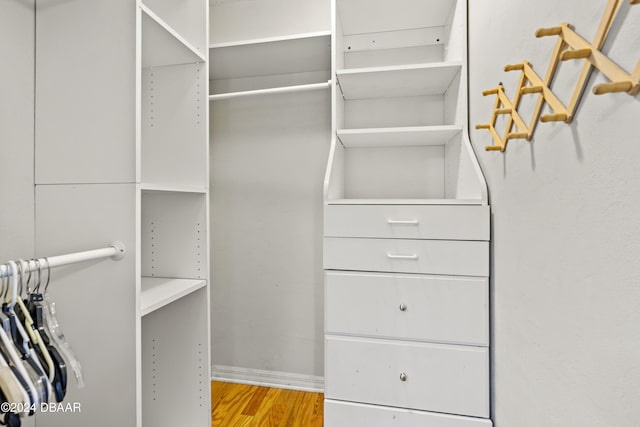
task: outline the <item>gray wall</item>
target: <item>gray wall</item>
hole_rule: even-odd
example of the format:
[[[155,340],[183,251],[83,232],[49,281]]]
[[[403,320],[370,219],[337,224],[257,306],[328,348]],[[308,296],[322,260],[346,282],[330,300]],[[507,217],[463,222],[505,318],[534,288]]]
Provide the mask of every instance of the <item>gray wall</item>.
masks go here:
[[[512,141],[505,154],[484,152],[484,146],[492,143],[487,131],[471,131],[471,136],[489,185],[493,216],[493,283],[494,408],[496,427],[611,427],[635,427],[640,425],[640,269],[640,99],[623,94],[596,96],[589,92],[594,83],[605,82],[597,72],[591,80],[573,124],[540,124],[532,142]],[[587,40],[592,39],[605,6],[606,1],[554,0],[490,0],[470,2],[470,126],[488,121],[494,97],[482,98],[481,91],[495,86],[501,80],[511,95],[519,73],[503,73],[503,65],[528,59],[540,75],[545,73],[555,38],[535,39],[535,29],[570,21]],[[629,71],[640,58],[640,6],[631,7],[626,3],[604,50]],[[576,79],[577,67],[564,65],[556,82],[556,89],[566,97]]]
[[[0,203],[0,262],[10,259],[32,257],[34,250],[34,189],[33,185],[34,141],[34,0],[1,0],[0,5]]]
[[[34,158],[34,22],[35,4],[34,0],[0,0],[0,263],[16,258],[31,258],[34,254],[34,174],[33,170]],[[23,427],[35,426],[33,418],[24,418]]]

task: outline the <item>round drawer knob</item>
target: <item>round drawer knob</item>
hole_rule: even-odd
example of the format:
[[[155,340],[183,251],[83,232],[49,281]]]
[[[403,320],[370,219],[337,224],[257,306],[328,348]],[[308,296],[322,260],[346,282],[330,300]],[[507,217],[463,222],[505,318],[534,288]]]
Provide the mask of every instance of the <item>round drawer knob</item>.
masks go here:
[[[407,374],[403,372],[402,372],[399,377],[402,382],[403,380],[403,382],[407,380]]]
[[[407,306],[404,304],[400,304],[399,309],[399,310],[403,312],[407,310]]]

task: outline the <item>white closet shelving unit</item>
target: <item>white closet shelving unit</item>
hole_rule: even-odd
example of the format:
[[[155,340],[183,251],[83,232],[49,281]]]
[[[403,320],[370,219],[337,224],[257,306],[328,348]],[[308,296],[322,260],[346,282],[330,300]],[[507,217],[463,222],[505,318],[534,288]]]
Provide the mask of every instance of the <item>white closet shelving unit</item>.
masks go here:
[[[36,249],[39,254],[100,243],[106,238],[123,241],[128,250],[125,260],[109,265],[67,267],[52,290],[66,319],[64,323],[85,370],[87,388],[73,391],[69,398],[82,404],[82,413],[40,415],[38,426],[130,425],[159,427],[175,425],[210,426],[209,206],[208,127],[208,0],[160,0],[126,1],[98,0],[90,2],[58,2],[37,8],[36,183]]]
[[[467,123],[466,0],[333,0],[333,126],[333,138],[325,180],[324,245],[325,290],[325,426],[335,427],[359,425],[376,426],[490,426],[489,333],[489,209],[485,182],[468,139]]]

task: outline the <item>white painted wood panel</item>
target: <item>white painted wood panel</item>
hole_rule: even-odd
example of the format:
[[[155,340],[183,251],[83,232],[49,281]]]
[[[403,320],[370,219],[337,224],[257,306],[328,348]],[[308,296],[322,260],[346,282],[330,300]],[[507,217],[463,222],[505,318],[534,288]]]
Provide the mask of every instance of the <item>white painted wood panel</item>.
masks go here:
[[[326,351],[325,396],[329,399],[341,400],[480,417],[489,417],[489,353],[488,348],[366,339],[329,336],[325,339]]]
[[[146,68],[142,70],[141,116],[142,144],[141,173],[142,182],[157,185],[180,185],[204,188],[208,186],[207,164],[201,160],[206,159],[207,147],[202,141],[206,141],[208,124],[206,111],[207,103],[206,64],[185,64],[176,66]]]
[[[493,427],[491,420],[413,410],[338,401],[327,399],[324,406],[324,414],[325,426],[334,427],[352,427],[356,426],[377,427]]]
[[[90,1],[52,2],[38,6],[36,24],[36,88],[36,152],[35,165],[36,183],[85,183],[136,182],[136,5],[131,1],[94,0]]]
[[[127,254],[120,260],[104,259],[57,268],[53,271],[48,293],[55,303],[61,327],[82,364],[86,387],[79,390],[70,374],[65,402],[79,402],[82,412],[39,413],[38,425],[57,427],[85,427],[89,425],[120,425],[125,419],[130,426],[135,425],[137,373],[140,361],[136,343],[139,338],[139,323],[136,313],[137,308],[136,223],[136,187],[132,184],[116,184],[104,185],[90,184],[86,185],[41,185],[36,187],[36,257],[42,257],[104,247],[116,239],[124,243]],[[118,403],[118,411],[104,402]]]
[[[396,272],[487,277],[489,272],[489,249],[488,242],[466,241],[387,239],[340,238],[325,237],[324,242],[324,268],[333,270]]]
[[[338,10],[342,19],[342,28],[345,35],[367,33],[381,32],[428,27],[444,26],[448,19],[456,2],[455,0],[381,0],[373,2],[369,0],[337,0]],[[406,13],[397,13],[401,11]]]
[[[420,239],[473,240],[481,240],[488,241],[490,237],[489,206],[450,206],[376,205],[363,206],[353,205],[330,205],[325,208],[324,219],[324,236],[329,237],[366,237]]]
[[[368,336],[393,339],[403,339],[468,345],[489,346],[488,278],[478,278],[341,272],[327,271],[325,282],[325,328],[327,333]]]
[[[343,129],[337,131],[337,136],[346,148],[366,147],[393,146],[421,146],[444,145],[463,130],[461,126],[421,126],[419,127],[372,128],[366,129]]]
[[[343,96],[346,100],[372,98],[444,94],[460,71],[461,63],[450,62],[452,63],[419,64],[357,69],[337,70],[337,76]]]

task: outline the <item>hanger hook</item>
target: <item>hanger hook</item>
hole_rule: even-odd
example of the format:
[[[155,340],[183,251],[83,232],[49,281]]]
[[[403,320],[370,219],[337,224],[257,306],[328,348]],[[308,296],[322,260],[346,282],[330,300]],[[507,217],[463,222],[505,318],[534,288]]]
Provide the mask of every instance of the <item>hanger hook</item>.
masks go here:
[[[23,264],[24,260],[20,259],[16,262],[16,265],[17,269],[16,273],[19,277],[18,286],[18,293],[17,291],[18,296],[22,296],[23,284]]]
[[[51,269],[48,257],[45,257],[43,258],[46,263],[47,271],[47,279],[43,293],[46,295],[48,291],[49,283],[50,285],[51,273]]]
[[[35,259],[36,268],[37,274],[36,284],[34,286],[34,290],[37,292],[39,292],[40,287],[41,283],[41,266],[40,261],[39,259]]]
[[[5,264],[2,266],[5,273],[2,279],[1,283],[2,287],[1,292],[1,296],[2,300],[6,301],[6,299],[8,288],[9,268],[7,264]]]
[[[31,262],[35,260],[32,259],[28,261],[27,260],[28,271],[28,275],[26,283],[26,286],[27,294],[29,294],[31,293],[30,286],[31,277],[32,275]]]

